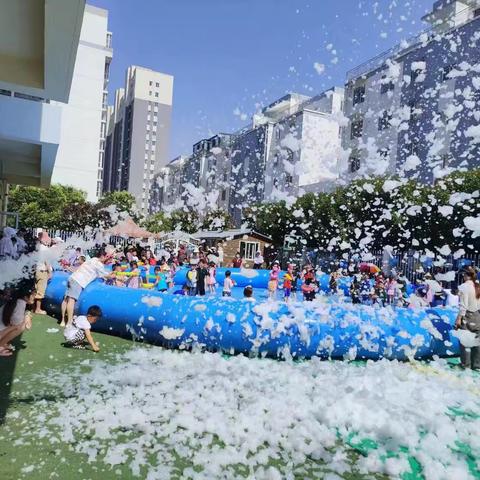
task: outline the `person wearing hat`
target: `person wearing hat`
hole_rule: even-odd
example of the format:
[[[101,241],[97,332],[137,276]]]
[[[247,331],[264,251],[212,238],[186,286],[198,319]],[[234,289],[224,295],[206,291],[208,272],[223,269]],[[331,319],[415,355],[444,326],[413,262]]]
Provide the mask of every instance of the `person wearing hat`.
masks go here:
[[[45,315],[46,311],[42,310],[42,302],[45,296],[48,282],[52,275],[53,270],[48,260],[48,254],[52,241],[47,232],[41,232],[38,237],[37,249],[38,255],[38,262],[36,266],[35,277],[35,288],[36,292],[35,297],[35,305],[34,314]]]
[[[61,309],[62,313],[61,322],[61,327],[67,326],[72,324],[73,320],[75,305],[84,289],[92,282],[98,278],[102,278],[106,279],[115,277],[115,273],[109,272],[105,269],[105,264],[113,258],[116,249],[107,246],[105,249],[99,249],[95,257],[89,259],[78,268],[69,278],[67,284],[67,288],[64,301],[62,303]],[[65,323],[65,314],[67,317],[67,323]]]

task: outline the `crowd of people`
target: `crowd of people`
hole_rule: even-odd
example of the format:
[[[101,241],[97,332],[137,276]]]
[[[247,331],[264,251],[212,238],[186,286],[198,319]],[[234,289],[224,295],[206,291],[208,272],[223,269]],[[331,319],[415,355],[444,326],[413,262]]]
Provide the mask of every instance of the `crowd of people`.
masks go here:
[[[91,335],[90,327],[102,314],[100,307],[92,305],[85,316],[75,316],[75,306],[82,292],[90,283],[99,278],[111,285],[124,288],[148,288],[163,292],[171,291],[178,295],[195,296],[216,295],[218,289],[223,297],[231,297],[236,284],[229,268],[268,268],[268,299],[277,300],[280,295],[287,302],[294,300],[314,301],[319,293],[343,298],[350,303],[382,307],[386,306],[424,308],[443,306],[459,307],[456,328],[480,332],[480,286],[476,270],[472,267],[464,270],[461,276],[463,283],[459,288],[449,288],[428,271],[413,286],[403,274],[393,272],[383,272],[373,264],[353,263],[336,265],[327,273],[309,264],[300,267],[294,263],[288,263],[283,273],[278,260],[267,266],[261,252],[257,252],[251,264],[247,265],[239,252],[229,261],[225,261],[222,244],[208,248],[182,245],[176,250],[167,246],[157,251],[148,246],[132,245],[117,248],[107,245],[98,245],[89,252],[84,252],[81,247],[65,249],[58,263],[54,266],[47,252],[63,241],[57,238],[51,239],[45,231],[34,238],[26,232],[5,227],[0,242],[0,260],[17,259],[23,254],[37,251],[37,261],[30,281],[22,281],[16,288],[3,290],[0,302],[0,356],[10,356],[13,350],[11,341],[31,326],[31,313],[45,315],[42,304],[47,286],[55,268],[60,268],[71,273],[61,308],[61,325],[64,329],[65,343],[78,349],[87,341],[95,352],[98,348]],[[480,368],[480,346],[467,351],[462,350],[462,364]],[[184,284],[175,290],[174,275],[180,267],[187,267]],[[243,291],[243,297],[249,301],[255,301],[254,289],[248,285]],[[217,278],[217,269],[223,266],[227,267],[220,286]],[[328,277],[328,289],[324,284]]]

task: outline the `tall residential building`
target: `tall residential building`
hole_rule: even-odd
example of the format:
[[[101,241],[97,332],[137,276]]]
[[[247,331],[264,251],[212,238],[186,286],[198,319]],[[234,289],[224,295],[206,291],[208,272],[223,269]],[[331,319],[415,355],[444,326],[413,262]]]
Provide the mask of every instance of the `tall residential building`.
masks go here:
[[[343,89],[335,87],[312,98],[297,94],[289,94],[268,106],[259,114],[254,116],[252,124],[239,132],[231,134],[222,133],[210,138],[199,141],[193,147],[193,153],[188,157],[181,157],[173,161],[156,176],[152,196],[151,214],[161,209],[172,210],[186,206],[193,209],[201,215],[211,210],[219,209],[229,212],[238,226],[242,220],[243,210],[255,203],[296,197],[308,191],[323,191],[332,189],[339,177],[339,158],[341,154],[340,131],[343,103]]]
[[[433,10],[422,19],[432,24],[429,29],[348,72],[345,101],[345,114],[349,121],[349,127],[344,130],[343,145],[348,154],[342,169],[347,180],[362,176],[397,173],[409,177],[415,177],[421,181],[431,182],[455,169],[466,169],[480,166],[480,143],[476,134],[480,120],[478,113],[480,106],[480,75],[478,69],[480,62],[480,0],[442,0],[434,3]]]
[[[69,99],[85,4],[84,0],[40,0],[33,2],[2,2],[2,12],[0,16],[0,225],[4,224],[8,207],[8,187],[12,184],[48,187],[57,161],[62,121],[62,107]]]
[[[143,213],[148,213],[152,183],[155,174],[167,165],[173,95],[173,77],[169,75],[138,66],[132,66],[127,69],[125,89],[117,91],[113,114],[110,118],[106,147],[109,157],[107,163],[108,171],[104,170],[104,178],[109,180],[103,184],[108,191],[119,190],[127,190],[135,196],[139,210]]]
[[[84,190],[89,201],[96,201],[102,193],[102,181],[106,128],[106,110],[108,103],[108,84],[110,63],[112,59],[111,34],[108,30],[108,11],[86,4],[75,64],[71,90],[68,103],[63,110],[61,138],[53,175],[52,182],[71,186]]]

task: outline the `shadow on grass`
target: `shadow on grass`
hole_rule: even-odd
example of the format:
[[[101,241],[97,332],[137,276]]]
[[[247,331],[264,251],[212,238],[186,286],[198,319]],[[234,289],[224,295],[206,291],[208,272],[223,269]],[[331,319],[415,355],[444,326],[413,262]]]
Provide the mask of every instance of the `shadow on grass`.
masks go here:
[[[15,348],[14,354],[9,357],[1,357],[0,360],[0,426],[4,424],[7,411],[11,402],[10,397],[16,365],[21,351],[26,348],[25,343],[20,336],[11,341]]]

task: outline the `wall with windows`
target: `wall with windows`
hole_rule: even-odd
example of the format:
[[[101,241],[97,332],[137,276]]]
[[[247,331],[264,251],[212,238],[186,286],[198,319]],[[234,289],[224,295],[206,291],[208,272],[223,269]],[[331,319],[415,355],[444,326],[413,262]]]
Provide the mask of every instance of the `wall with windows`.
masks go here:
[[[107,47],[108,11],[88,5],[87,4],[84,15],[68,104],[63,107],[61,138],[51,183],[59,183],[76,187],[85,191],[89,201],[96,201],[102,191],[104,154],[106,131],[106,106],[104,101],[108,86],[108,66],[112,57],[112,49]]]
[[[353,78],[346,86],[345,115],[348,119],[348,125],[343,129],[342,142],[346,155],[341,168],[346,180],[373,174],[399,173],[409,177],[414,176],[423,182],[432,182],[436,178],[459,168],[474,168],[480,165],[480,145],[476,131],[480,122],[480,73],[477,68],[480,61],[480,12],[469,12],[468,16],[454,16],[447,24],[456,27],[440,34],[435,31],[418,38],[417,43],[398,51],[394,57],[386,58],[384,64]]]

